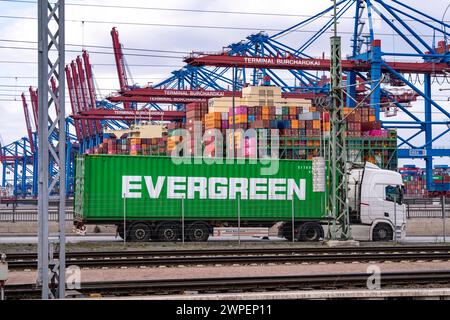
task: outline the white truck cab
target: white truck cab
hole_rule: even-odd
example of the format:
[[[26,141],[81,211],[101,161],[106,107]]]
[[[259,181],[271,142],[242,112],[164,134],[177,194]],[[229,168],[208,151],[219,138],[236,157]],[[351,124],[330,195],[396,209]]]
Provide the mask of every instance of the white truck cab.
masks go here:
[[[352,225],[352,230],[356,231],[359,229],[365,230],[358,237],[358,232],[353,232],[354,238],[360,238],[360,240],[383,241],[389,241],[394,239],[400,239],[404,237],[406,228],[406,210],[403,201],[403,183],[401,175],[394,171],[381,169],[377,166],[367,162],[364,167],[352,168],[349,171],[349,176],[348,185],[349,189],[348,196],[350,215],[350,221]],[[362,227],[356,228],[357,224]]]

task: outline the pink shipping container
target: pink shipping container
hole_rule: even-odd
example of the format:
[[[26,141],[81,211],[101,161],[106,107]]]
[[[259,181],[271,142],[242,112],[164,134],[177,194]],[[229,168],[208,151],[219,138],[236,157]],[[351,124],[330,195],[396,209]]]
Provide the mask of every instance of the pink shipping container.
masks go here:
[[[243,114],[246,115],[247,113],[247,107],[245,106],[238,106],[234,108],[234,111],[235,115],[239,115]],[[233,114],[233,109],[231,106],[229,109],[229,116],[232,116]]]

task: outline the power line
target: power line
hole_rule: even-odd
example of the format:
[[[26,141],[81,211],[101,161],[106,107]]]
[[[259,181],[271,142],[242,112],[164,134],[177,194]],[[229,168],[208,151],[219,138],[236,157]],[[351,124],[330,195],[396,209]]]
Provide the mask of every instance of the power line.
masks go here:
[[[128,53],[125,55],[130,56],[148,57],[153,58],[167,58],[178,59],[182,59],[185,57],[179,56],[172,56],[158,55],[142,54]],[[4,49],[23,50],[31,50],[35,51],[38,49],[36,48],[25,47],[5,46],[0,46],[0,48]],[[114,52],[91,51],[89,51],[89,52],[89,53],[100,54],[114,55]],[[79,50],[75,50],[68,49],[64,50],[67,52],[71,52],[80,53]]]
[[[184,66],[182,65],[176,65],[156,64],[127,64],[128,66],[137,67],[154,67],[175,68],[181,68]],[[33,61],[22,61],[0,60],[1,65],[2,64],[37,64],[37,62]],[[104,63],[96,63],[91,65],[94,67],[99,66],[116,66],[116,64]]]
[[[249,15],[260,16],[294,17],[297,18],[310,18],[313,16],[311,15],[284,13],[251,12],[239,11],[215,10],[194,9],[174,8],[149,7],[139,6],[110,5],[101,4],[79,3],[66,3],[66,6],[94,7],[103,8],[122,9],[145,10],[161,11],[180,12],[219,14]],[[1,2],[7,2],[29,4],[36,4],[36,2],[34,1],[3,0],[0,1]],[[333,17],[330,15],[324,15],[319,18],[328,19]],[[402,19],[402,21],[409,22],[416,22],[412,19]],[[354,20],[354,17],[341,17],[341,19],[349,19]],[[374,20],[384,20],[381,18],[371,17]],[[433,22],[432,20],[424,20],[422,21]],[[392,20],[397,21],[398,19],[393,18]],[[450,22],[445,20],[444,20],[444,22]]]
[[[264,30],[274,32],[280,32],[286,29],[264,28],[236,27],[228,26],[197,25],[189,24],[190,25],[176,24],[148,23],[140,22],[112,21],[90,20],[84,20],[66,19],[66,22],[87,23],[97,24],[132,25],[138,26],[161,27],[190,28],[201,29],[229,30],[237,30],[252,31],[252,32]],[[33,17],[19,16],[12,16],[0,15],[0,18],[11,19],[37,20],[37,18]],[[291,32],[302,33],[316,33],[320,30],[302,30],[296,29]],[[354,35],[352,31],[340,31],[340,34]],[[377,36],[387,36],[392,37],[392,34],[382,33],[377,33]],[[418,34],[418,36],[432,38],[436,35],[430,35]],[[333,31],[325,31],[324,34],[333,34]],[[410,36],[414,36],[411,34],[405,34],[403,35]],[[394,35],[398,37],[401,35]]]
[[[153,52],[174,53],[184,54],[188,54],[191,52],[187,51],[183,51],[165,50],[157,49],[137,48],[133,48],[125,47],[127,48],[123,48],[123,50],[136,51]],[[112,47],[108,46],[94,45],[72,44],[66,44],[66,46],[85,47],[93,48],[112,49]],[[1,42],[25,43],[37,44],[37,42],[35,41],[28,40],[6,39],[0,39]]]

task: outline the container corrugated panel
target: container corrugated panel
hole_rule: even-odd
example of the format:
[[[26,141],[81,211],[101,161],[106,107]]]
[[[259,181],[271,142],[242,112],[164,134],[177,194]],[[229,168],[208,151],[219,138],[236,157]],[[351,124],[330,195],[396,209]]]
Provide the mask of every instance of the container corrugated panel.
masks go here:
[[[84,220],[123,220],[125,215],[126,220],[150,219],[154,220],[181,219],[183,210],[185,219],[224,220],[236,220],[239,206],[241,219],[254,220],[291,220],[293,206],[296,219],[303,218],[317,219],[325,216],[325,193],[313,192],[312,179],[312,160],[278,160],[278,172],[273,175],[261,175],[261,169],[270,165],[255,164],[242,160],[243,164],[174,164],[172,157],[103,155],[85,155],[77,159],[79,172],[83,172],[83,177],[77,175],[77,188],[83,192],[76,192],[76,208],[83,211],[75,213],[82,216]],[[199,191],[190,195],[187,183],[176,184],[182,189],[176,193],[184,193],[185,199],[168,198],[168,177],[181,177],[185,179],[189,177],[205,177],[208,184],[205,188],[204,199]],[[250,178],[268,179],[257,185],[260,190],[252,191],[249,184],[247,190],[248,194],[247,199],[237,193],[235,199],[230,199],[232,194],[230,178],[245,178],[250,185]],[[287,200],[287,179],[292,179],[301,190],[304,179],[304,197],[298,197],[296,192],[292,192],[294,200]],[[132,176],[140,181],[131,183],[136,189],[131,191],[123,188],[123,176]],[[157,179],[161,176],[162,185],[159,193],[151,198],[149,188],[158,189]],[[274,193],[284,200],[267,200],[269,189],[274,190]],[[124,190],[127,190],[137,198],[122,197]],[[221,178],[223,182],[212,184],[210,178]],[[226,199],[214,199],[214,195],[219,193]],[[251,195],[258,194],[262,199],[249,199]],[[277,190],[268,187],[276,185]]]

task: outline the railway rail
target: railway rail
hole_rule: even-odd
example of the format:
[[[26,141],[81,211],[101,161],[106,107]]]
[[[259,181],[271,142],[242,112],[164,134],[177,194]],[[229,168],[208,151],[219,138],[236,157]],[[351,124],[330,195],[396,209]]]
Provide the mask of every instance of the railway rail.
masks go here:
[[[346,273],[344,274],[326,274],[304,275],[276,276],[236,277],[208,278],[165,279],[151,280],[115,281],[89,282],[83,283],[78,291],[81,297],[88,297],[94,294],[104,296],[124,296],[143,295],[166,294],[201,293],[271,291],[278,291],[324,289],[344,289],[367,288],[368,273]],[[388,288],[412,287],[416,286],[427,287],[447,287],[450,283],[450,270],[439,270],[437,271],[403,272],[381,273],[381,288]],[[8,299],[38,298],[41,290],[34,284],[18,284],[16,285],[7,285],[5,293]]]
[[[72,252],[67,254],[65,263],[76,265],[80,267],[94,267],[150,266],[176,266],[181,265],[252,264],[285,263],[313,263],[326,262],[330,263],[341,262],[421,261],[450,260],[450,246],[441,245],[439,246],[410,246],[372,247],[354,247],[332,248],[327,247],[287,248],[267,248],[233,249],[173,250],[138,251],[82,252]],[[36,253],[21,253],[19,254],[11,254],[7,256],[10,269],[32,269],[37,267]]]

